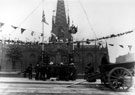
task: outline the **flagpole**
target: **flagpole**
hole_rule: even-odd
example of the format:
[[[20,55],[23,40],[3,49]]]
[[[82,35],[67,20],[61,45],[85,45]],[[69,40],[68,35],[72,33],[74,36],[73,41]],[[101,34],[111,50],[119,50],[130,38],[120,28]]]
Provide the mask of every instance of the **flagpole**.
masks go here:
[[[44,46],[44,23],[42,20],[42,63],[43,65],[44,57],[44,49],[45,51]],[[43,11],[42,18],[43,21],[44,12],[44,6],[43,8],[44,4],[44,0],[42,0],[42,9]]]
[[[45,48],[44,35],[44,24],[50,25],[46,22],[44,10],[44,0],[42,0],[42,7],[43,11],[42,18],[42,63],[44,63],[44,59],[45,55],[44,57],[45,53]],[[47,63],[46,62],[46,64],[47,64]]]
[[[44,46],[43,48],[44,44],[44,22],[42,22],[42,51],[44,51]]]
[[[42,63],[44,59],[43,60],[44,56],[43,58],[44,52],[44,23],[42,21]]]

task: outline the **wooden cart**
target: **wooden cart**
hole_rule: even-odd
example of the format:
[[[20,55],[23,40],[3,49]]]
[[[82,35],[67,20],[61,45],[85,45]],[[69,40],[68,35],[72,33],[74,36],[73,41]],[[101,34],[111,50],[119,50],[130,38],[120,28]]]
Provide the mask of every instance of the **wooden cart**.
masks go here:
[[[121,63],[113,64],[101,65],[100,68],[100,72],[98,73],[89,73],[87,76],[86,80],[90,82],[97,79],[101,79],[101,83],[102,83],[106,86],[116,91],[126,91],[132,86],[133,80],[132,76],[134,75],[134,71],[135,67],[134,69],[135,62],[131,62],[127,63]]]

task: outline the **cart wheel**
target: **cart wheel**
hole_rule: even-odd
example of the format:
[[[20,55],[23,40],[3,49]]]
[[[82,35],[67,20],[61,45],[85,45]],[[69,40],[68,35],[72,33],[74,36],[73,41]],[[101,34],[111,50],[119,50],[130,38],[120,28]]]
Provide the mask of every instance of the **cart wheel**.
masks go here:
[[[132,85],[132,75],[129,71],[128,69],[121,67],[117,67],[113,69],[109,72],[108,79],[109,85],[111,89],[118,91],[127,91]]]

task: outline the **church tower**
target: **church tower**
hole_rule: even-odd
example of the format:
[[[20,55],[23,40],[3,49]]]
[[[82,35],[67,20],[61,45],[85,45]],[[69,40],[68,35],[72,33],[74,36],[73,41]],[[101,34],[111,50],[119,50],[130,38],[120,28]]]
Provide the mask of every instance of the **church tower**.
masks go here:
[[[50,60],[57,64],[60,64],[58,63],[63,62],[65,64],[70,63],[68,62],[69,56],[69,55],[72,51],[72,46],[71,42],[69,45],[68,41],[71,40],[69,41],[73,40],[71,39],[72,37],[69,31],[69,16],[66,16],[66,12],[64,0],[57,0],[57,4],[56,11],[53,11],[52,21],[52,25],[51,36],[50,43],[51,43],[53,44],[50,44],[49,51]]]
[[[60,41],[64,41],[64,42],[70,39],[71,39],[71,34],[69,32],[69,17],[66,17],[65,5],[64,0],[58,0],[57,3],[57,7],[55,16],[53,13],[52,22],[52,29],[51,34],[52,32],[51,40],[49,41],[53,42]]]

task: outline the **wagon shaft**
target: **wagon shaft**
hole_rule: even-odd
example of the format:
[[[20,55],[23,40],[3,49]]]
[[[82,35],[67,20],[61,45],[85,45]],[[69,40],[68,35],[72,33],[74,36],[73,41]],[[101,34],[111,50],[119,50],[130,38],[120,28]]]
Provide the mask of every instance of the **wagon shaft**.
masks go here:
[[[96,82],[96,79],[100,79],[101,75],[101,73],[91,73],[87,75],[87,79],[85,79],[89,82]]]

